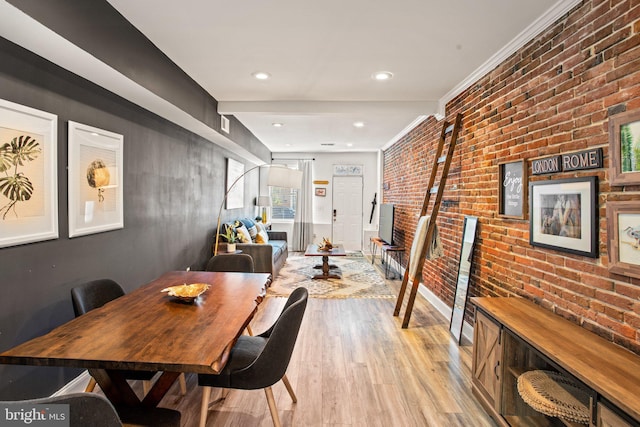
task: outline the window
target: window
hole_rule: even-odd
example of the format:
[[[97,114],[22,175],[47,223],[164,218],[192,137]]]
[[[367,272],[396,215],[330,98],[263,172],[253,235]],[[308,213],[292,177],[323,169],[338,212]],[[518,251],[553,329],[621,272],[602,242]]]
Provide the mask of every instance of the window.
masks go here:
[[[271,198],[272,200],[271,215],[272,220],[294,220],[297,201],[298,189],[279,187],[271,187]],[[296,170],[298,169],[297,162],[285,165],[288,167]]]

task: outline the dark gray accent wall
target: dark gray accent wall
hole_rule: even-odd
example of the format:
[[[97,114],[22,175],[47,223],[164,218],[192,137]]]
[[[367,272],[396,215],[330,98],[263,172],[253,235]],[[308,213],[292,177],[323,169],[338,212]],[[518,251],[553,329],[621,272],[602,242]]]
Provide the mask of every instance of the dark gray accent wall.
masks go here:
[[[58,34],[102,61],[137,83],[186,112],[211,128],[220,132],[220,116],[217,112],[217,101],[173,62],[105,0],[9,0],[8,2]],[[270,151],[239,121],[230,115],[231,127],[231,140],[266,162],[270,163]]]
[[[242,159],[199,137],[43,59],[0,37],[0,98],[58,115],[58,209],[60,238],[53,240],[0,249],[0,352],[42,334],[74,317],[69,295],[71,287],[87,280],[108,277],[120,282],[126,291],[130,291],[169,270],[202,268],[210,256],[218,210],[224,193],[225,158]],[[67,132],[69,119],[124,135],[124,229],[68,239],[67,181]],[[0,400],[17,399],[49,395],[81,372],[71,369],[0,365]],[[245,209],[224,212],[224,217],[253,215],[253,190],[258,188],[258,174],[248,174],[245,185]]]

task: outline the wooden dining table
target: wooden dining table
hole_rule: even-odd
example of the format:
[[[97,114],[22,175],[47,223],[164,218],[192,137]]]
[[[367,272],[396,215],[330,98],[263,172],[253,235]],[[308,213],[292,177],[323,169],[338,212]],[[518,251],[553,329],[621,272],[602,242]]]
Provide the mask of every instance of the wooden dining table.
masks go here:
[[[265,273],[235,273],[188,271],[171,271],[130,293],[59,326],[47,333],[0,353],[0,363],[7,364],[87,368],[113,405],[144,406],[157,406],[181,373],[218,374],[226,364],[231,348],[250,322],[265,294],[270,275]],[[148,393],[140,400],[122,374],[121,370],[162,371]],[[205,282],[210,288],[191,303],[185,303],[160,291],[170,286]]]

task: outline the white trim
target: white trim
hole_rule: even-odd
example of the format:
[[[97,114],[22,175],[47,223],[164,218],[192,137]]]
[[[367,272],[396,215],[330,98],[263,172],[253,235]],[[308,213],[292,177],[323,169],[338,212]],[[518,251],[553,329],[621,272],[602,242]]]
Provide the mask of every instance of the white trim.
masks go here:
[[[446,319],[451,319],[452,309],[440,299],[421,282],[418,289],[418,293],[422,296]],[[473,343],[473,326],[464,321],[463,320],[462,336],[465,340],[465,346],[467,343]],[[401,267],[395,259],[388,257],[387,262],[394,262],[393,268],[403,276],[405,269]],[[452,335],[450,339],[455,339]]]
[[[446,116],[446,104],[471,85],[503,62],[510,56],[555,22],[581,2],[583,0],[560,0],[533,22],[506,45],[486,61],[477,69],[461,82],[453,88],[439,100],[438,111],[435,118]]]
[[[420,115],[415,119],[396,135],[385,144],[380,150],[382,151],[386,150],[411,131],[424,121],[430,116],[428,115]]]

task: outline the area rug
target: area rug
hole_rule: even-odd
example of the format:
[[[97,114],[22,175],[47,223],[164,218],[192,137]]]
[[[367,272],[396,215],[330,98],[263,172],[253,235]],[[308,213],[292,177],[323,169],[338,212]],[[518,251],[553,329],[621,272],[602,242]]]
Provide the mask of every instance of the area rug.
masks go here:
[[[268,296],[287,296],[296,288],[302,286],[308,289],[310,298],[395,298],[396,296],[386,284],[380,273],[372,266],[370,261],[359,252],[355,252],[343,257],[329,257],[329,263],[337,266],[341,279],[311,279],[322,271],[313,267],[321,262],[321,257],[307,257],[300,255],[289,256],[285,264],[268,290]]]

